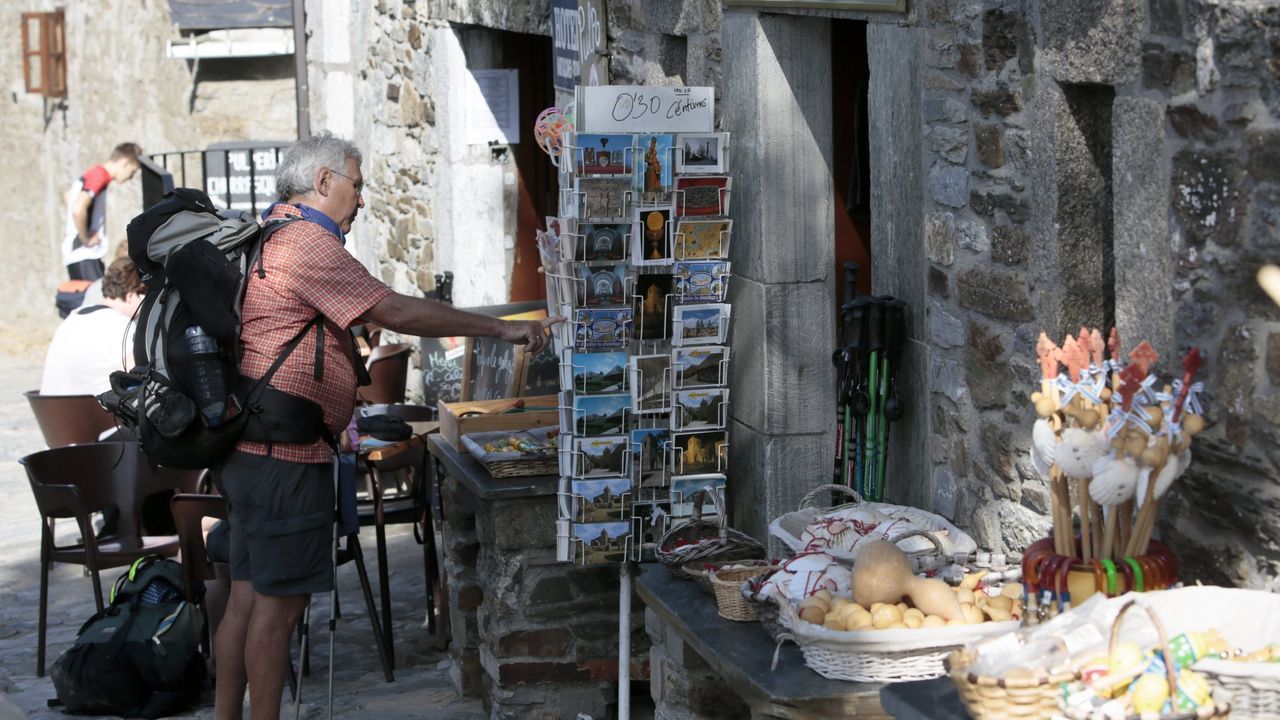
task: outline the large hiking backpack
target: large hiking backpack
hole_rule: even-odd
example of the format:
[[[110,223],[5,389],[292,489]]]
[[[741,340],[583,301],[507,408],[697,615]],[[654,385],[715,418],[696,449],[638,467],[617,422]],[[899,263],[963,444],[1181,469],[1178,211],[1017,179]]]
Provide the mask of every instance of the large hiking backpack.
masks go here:
[[[267,383],[309,330],[317,331],[317,347],[322,347],[323,319],[319,314],[288,344],[262,379],[248,379],[239,375],[241,307],[251,275],[265,276],[261,249],[273,233],[296,219],[271,220],[261,227],[247,212],[219,211],[202,191],[179,187],[132,220],[128,227],[129,254],[148,289],[140,309],[134,345],[135,368],[111,374],[111,390],[99,396],[99,402],[140,439],[143,451],[151,462],[172,468],[210,468],[229,454],[241,438],[269,442],[304,443],[328,437],[319,404],[272,389]],[[220,371],[228,394],[223,422],[212,428],[202,418],[196,403],[196,358],[187,345],[185,332],[196,325],[218,342]]]
[[[83,624],[74,643],[53,665],[51,675],[59,703],[70,713],[155,718],[176,714],[191,707],[198,698],[207,671],[200,647],[206,626],[201,610],[184,598],[181,564],[152,555],[135,562],[112,586],[109,605]]]

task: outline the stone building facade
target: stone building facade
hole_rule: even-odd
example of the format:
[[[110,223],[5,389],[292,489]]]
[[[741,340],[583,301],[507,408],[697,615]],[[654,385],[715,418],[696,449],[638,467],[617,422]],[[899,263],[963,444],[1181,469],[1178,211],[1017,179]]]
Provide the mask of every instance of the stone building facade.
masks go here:
[[[166,2],[67,3],[50,0],[0,0],[0,19],[6,52],[0,54],[0,72],[5,92],[0,108],[0,150],[10,170],[0,175],[0,226],[6,227],[5,261],[0,267],[0,290],[6,297],[22,299],[7,310],[1,323],[37,335],[50,333],[58,317],[53,303],[54,289],[66,277],[60,250],[65,224],[64,193],[85,169],[105,160],[116,143],[137,141],[148,153],[202,149],[217,141],[288,140],[296,137],[292,57],[204,61],[196,64],[166,57],[166,41],[179,39]],[[24,92],[20,13],[50,11],[64,7],[68,97],[56,100]],[[140,182],[136,179],[125,185],[111,186],[106,232],[110,242],[124,241],[127,222],[142,208]]]
[[[834,439],[834,375],[827,360],[836,326],[829,199],[811,190],[831,185],[831,47],[864,32],[869,66],[868,115],[872,169],[871,244],[874,291],[903,297],[911,305],[910,340],[901,369],[910,409],[893,440],[891,494],[954,518],[988,548],[1019,549],[1047,531],[1048,493],[1026,458],[1031,410],[1023,395],[1035,386],[1034,341],[1042,329],[1057,337],[1082,325],[1118,325],[1125,340],[1151,339],[1169,370],[1193,343],[1205,351],[1210,429],[1199,441],[1193,471],[1171,493],[1162,529],[1182,549],[1189,577],[1259,586],[1275,575],[1276,456],[1270,449],[1280,422],[1278,313],[1251,279],[1277,241],[1276,10],[1271,4],[1184,0],[1092,0],[1086,3],[1013,3],[990,0],[925,0],[898,14],[723,7],[716,1],[621,0],[605,3],[612,83],[713,85],[718,89],[719,127],[735,134],[735,228],[734,503],[738,525],[756,534],[822,478]],[[320,124],[351,131],[371,152],[369,221],[359,253],[400,290],[428,290],[437,271],[458,272],[455,295],[461,305],[502,302],[515,263],[513,159],[458,142],[458,73],[503,65],[493,32],[549,36],[549,3],[384,0],[372,7],[336,0],[310,15],[313,102]],[[782,228],[793,242],[773,241]]]

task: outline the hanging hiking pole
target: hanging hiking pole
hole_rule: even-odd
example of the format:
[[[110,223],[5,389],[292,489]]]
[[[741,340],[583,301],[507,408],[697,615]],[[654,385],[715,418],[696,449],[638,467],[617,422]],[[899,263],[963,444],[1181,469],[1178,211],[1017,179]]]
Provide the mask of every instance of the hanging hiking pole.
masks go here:
[[[842,410],[840,440],[840,455],[842,459],[841,473],[838,483],[853,488],[855,483],[850,471],[856,467],[850,461],[851,449],[854,442],[854,424],[851,403],[856,378],[851,369],[857,361],[856,353],[852,349],[852,339],[856,330],[854,326],[852,309],[856,288],[857,273],[861,266],[854,262],[845,262],[844,267],[844,302],[841,307],[843,347],[839,349],[841,361],[838,366],[842,371],[842,379],[840,385],[840,402]]]
[[[854,456],[854,465],[851,485],[860,496],[866,491],[865,458],[865,447],[862,433],[870,407],[865,374],[865,351],[866,323],[868,300],[864,297],[859,297],[846,304],[849,310],[845,351],[851,359],[852,369],[848,402],[852,425],[848,430],[849,444],[846,445],[845,452]]]
[[[883,324],[884,306],[882,298],[868,298],[867,315],[867,349],[869,356],[868,386],[870,403],[865,429],[865,451],[866,480],[865,485],[870,500],[877,497],[881,479],[878,475],[878,441],[883,399],[880,382],[880,360],[883,353]]]
[[[890,423],[900,420],[903,415],[903,409],[897,391],[895,370],[901,355],[904,329],[905,301],[898,299],[893,299],[887,304],[884,319],[884,337],[885,349],[883,363],[882,383],[886,388],[883,405],[883,419],[880,438],[877,444],[880,451],[879,469],[877,475],[881,478],[877,500],[883,499],[883,492],[887,476],[886,472]]]

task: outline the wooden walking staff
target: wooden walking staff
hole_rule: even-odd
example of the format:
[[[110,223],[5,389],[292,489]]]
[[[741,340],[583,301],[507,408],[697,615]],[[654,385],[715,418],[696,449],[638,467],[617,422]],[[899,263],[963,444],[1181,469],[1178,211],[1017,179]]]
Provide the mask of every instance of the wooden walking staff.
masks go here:
[[[1042,374],[1041,381],[1041,390],[1037,397],[1033,397],[1038,415],[1048,421],[1059,440],[1062,425],[1059,413],[1059,394],[1055,383],[1057,377],[1062,350],[1042,332],[1037,345],[1037,355]],[[1055,552],[1060,555],[1072,554],[1068,522],[1064,524],[1062,515],[1063,507],[1062,495],[1060,491],[1061,475],[1055,464],[1050,463],[1050,472],[1054,544]],[[1069,498],[1067,504],[1069,514]]]
[[[1065,483],[1068,494],[1067,517],[1070,518],[1070,496],[1072,480],[1074,479],[1079,508],[1081,535],[1081,558],[1089,562],[1093,556],[1090,504],[1092,504],[1088,491],[1089,477],[1083,476],[1075,478],[1066,478]],[[1078,385],[1084,378],[1084,371],[1089,363],[1089,338],[1087,332],[1082,332],[1080,338],[1084,344],[1069,335],[1063,343],[1062,362],[1067,368],[1071,382]],[[1092,431],[1097,425],[1099,421],[1096,410],[1088,407],[1087,399],[1077,391],[1063,410],[1063,414],[1072,418],[1077,426],[1085,430]]]
[[[1148,485],[1146,497],[1135,526],[1133,536],[1126,548],[1127,554],[1131,556],[1145,551],[1153,534],[1159,497],[1155,493],[1157,469],[1153,469]],[[1191,391],[1195,376],[1202,364],[1202,359],[1198,348],[1193,348],[1182,361],[1184,371],[1180,393],[1176,400],[1168,422],[1170,433],[1181,424],[1187,399]],[[1176,444],[1170,448],[1170,452],[1174,457],[1188,446],[1194,433],[1184,429]]]
[[[1141,380],[1146,376],[1135,366],[1129,366],[1120,373],[1113,377],[1113,404],[1119,407],[1119,419],[1112,422],[1119,422],[1120,426],[1112,443],[1118,457],[1128,454],[1129,419],[1134,400],[1141,387]],[[1103,543],[1103,556],[1115,560],[1114,550],[1116,543],[1117,521],[1124,520],[1126,525],[1128,520],[1123,511],[1132,501],[1127,502],[1114,508],[1108,520]],[[1124,535],[1119,545],[1124,545]]]

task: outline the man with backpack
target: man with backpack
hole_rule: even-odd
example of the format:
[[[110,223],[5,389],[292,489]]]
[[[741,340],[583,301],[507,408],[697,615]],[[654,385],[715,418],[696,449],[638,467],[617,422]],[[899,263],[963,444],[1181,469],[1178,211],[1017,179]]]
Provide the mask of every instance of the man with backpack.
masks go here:
[[[288,662],[290,637],[313,593],[331,590],[334,581],[331,557],[335,503],[333,440],[352,418],[359,371],[348,327],[367,321],[403,334],[423,336],[490,336],[525,345],[534,354],[548,342],[547,329],[561,318],[538,321],[507,321],[469,313],[432,301],[396,293],[374,277],[342,247],[364,201],[360,151],[346,140],[324,133],[296,142],[284,155],[276,177],[279,201],[265,212],[267,222],[295,218],[263,242],[260,261],[250,269],[242,307],[240,374],[250,379],[268,377],[270,391],[306,402],[298,407],[295,426],[319,423],[317,438],[304,442],[241,440],[232,455],[214,469],[215,481],[229,503],[232,592],[216,640],[217,670],[216,719],[240,719],[246,684],[249,691],[251,716],[256,720],[277,719]]]

